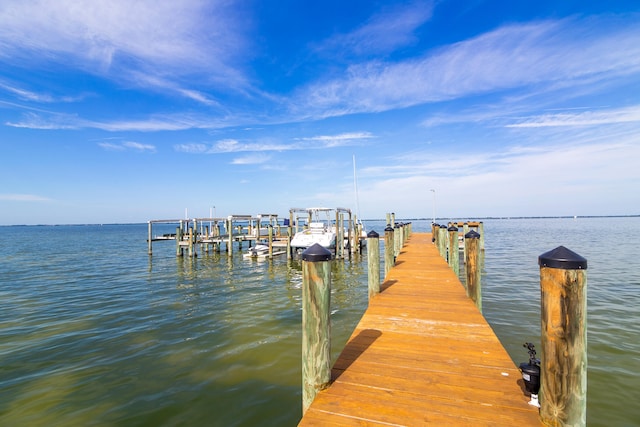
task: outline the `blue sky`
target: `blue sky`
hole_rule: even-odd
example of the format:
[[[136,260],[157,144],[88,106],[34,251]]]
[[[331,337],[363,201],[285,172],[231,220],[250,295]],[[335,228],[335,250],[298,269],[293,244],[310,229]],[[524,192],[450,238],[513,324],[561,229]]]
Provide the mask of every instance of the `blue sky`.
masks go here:
[[[640,4],[636,1],[332,1],[313,2],[289,0],[134,1],[2,0],[0,10],[0,224],[143,222],[155,219],[209,216],[215,205],[215,215],[274,213],[286,215],[290,207],[350,207],[363,218],[381,218],[391,210],[401,217],[431,217],[435,205],[437,216],[467,219],[490,216],[601,215],[640,214]],[[357,170],[357,198],[354,191],[353,156]]]

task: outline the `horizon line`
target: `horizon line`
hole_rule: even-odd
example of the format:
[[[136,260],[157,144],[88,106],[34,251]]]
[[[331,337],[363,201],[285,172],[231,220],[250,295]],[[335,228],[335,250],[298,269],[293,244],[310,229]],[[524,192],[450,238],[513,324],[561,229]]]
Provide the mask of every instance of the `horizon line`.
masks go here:
[[[539,219],[568,219],[591,218],[625,218],[640,217],[640,214],[617,214],[613,215],[553,215],[531,216],[497,216],[471,217],[465,221],[490,220],[500,220]],[[52,226],[102,226],[125,225],[139,225],[148,224],[148,222],[124,222],[102,223],[70,223],[48,224],[0,224],[0,227],[29,227]],[[411,221],[433,221],[433,218],[421,217],[419,218],[395,218],[396,222],[400,220]],[[434,220],[451,220],[460,221],[459,217],[438,217]],[[371,218],[367,219],[361,219],[362,222],[371,221],[385,221],[387,218],[380,218],[374,219]],[[193,218],[178,220],[165,220],[170,222],[192,221]],[[206,221],[207,219],[198,218]]]

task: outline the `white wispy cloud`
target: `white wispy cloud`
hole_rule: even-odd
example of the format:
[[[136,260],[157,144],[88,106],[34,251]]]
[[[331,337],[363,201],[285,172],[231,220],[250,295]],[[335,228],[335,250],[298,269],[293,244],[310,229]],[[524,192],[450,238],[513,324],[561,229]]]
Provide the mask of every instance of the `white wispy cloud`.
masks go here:
[[[223,0],[204,1],[197,0],[169,1],[142,0],[133,2],[126,0],[61,0],[53,2],[45,0],[7,0],[0,3],[0,57],[10,57],[14,64],[32,64],[44,55],[49,59],[116,79],[133,78],[140,73],[174,77],[196,73],[206,73],[208,81],[235,86],[245,86],[245,79],[235,66],[237,58],[241,58],[247,44],[242,31],[243,24],[230,2]]]
[[[196,101],[206,105],[219,105],[219,103],[200,91],[193,90],[181,88],[177,91],[185,97]]]
[[[528,189],[539,177],[539,182],[547,182],[558,178],[558,185],[565,185],[563,182],[575,180],[592,183],[614,176],[632,181],[640,178],[637,168],[628,168],[628,164],[635,161],[635,153],[640,153],[640,147],[637,143],[637,133],[632,129],[608,129],[601,132],[590,131],[585,133],[567,132],[560,135],[551,135],[548,143],[540,143],[539,138],[535,145],[518,144],[499,146],[494,148],[484,147],[479,151],[471,153],[467,150],[442,156],[434,156],[430,151],[418,150],[391,155],[384,164],[368,166],[360,169],[358,173],[362,180],[373,180],[389,181],[419,177],[436,181],[455,194],[456,182],[465,182],[474,187],[472,183],[476,178],[491,179],[492,185],[496,188],[515,185],[514,180],[525,182]],[[623,171],[619,170],[621,165],[626,165]]]
[[[567,113],[547,114],[524,118],[517,123],[509,124],[505,127],[522,128],[549,127],[564,126],[587,126],[613,124],[636,122],[640,122],[640,105],[603,111],[588,111],[576,113]]]
[[[67,103],[80,101],[86,97],[86,95],[80,95],[72,96],[66,95],[60,96],[56,96],[49,93],[41,93],[32,91],[19,87],[16,85],[12,85],[0,82],[0,89],[17,96],[21,100],[40,103],[51,103],[62,102]]]
[[[237,165],[263,164],[269,161],[271,157],[263,153],[255,153],[257,154],[240,157],[233,159],[231,163]]]
[[[353,145],[356,141],[374,138],[374,135],[369,132],[353,132],[351,133],[345,133],[333,135],[324,135],[302,138],[299,140],[316,142],[320,143],[320,148],[325,148],[336,147],[346,145]]]
[[[143,151],[147,151],[154,152],[156,151],[156,147],[154,145],[148,144],[139,143],[134,141],[126,141],[122,143],[123,146],[129,149],[142,152]]]
[[[324,135],[311,137],[299,138],[290,143],[286,143],[266,140],[258,141],[241,142],[235,139],[224,139],[212,144],[194,143],[178,144],[174,145],[174,149],[180,152],[201,154],[206,153],[210,154],[223,153],[250,152],[287,151],[309,149],[323,149],[354,145],[365,139],[374,138],[374,135],[368,132],[352,132],[333,135]]]
[[[294,145],[269,141],[265,142],[243,142],[233,139],[226,139],[217,142],[211,146],[208,152],[211,153],[228,153],[252,151],[283,151],[296,149]]]
[[[207,153],[209,149],[208,145],[201,143],[184,143],[182,144],[178,144],[174,145],[174,150],[180,152],[195,154],[200,154]]]
[[[390,159],[383,165],[362,168],[358,171],[360,179],[360,200],[372,210],[380,194],[385,194],[385,202],[400,210],[410,211],[414,205],[430,206],[432,196],[428,189],[437,189],[438,215],[459,215],[460,194],[467,194],[474,202],[466,207],[470,215],[491,215],[494,211],[506,215],[570,214],[591,214],[582,203],[593,199],[593,208],[604,214],[627,212],[629,199],[638,199],[630,189],[640,181],[640,170],[635,165],[640,152],[636,134],[615,137],[616,143],[604,136],[584,144],[581,134],[561,145],[533,147],[516,147],[488,150],[471,156],[464,152],[435,157],[418,153]],[[407,194],[415,195],[407,200]]]
[[[224,139],[212,144],[198,143],[186,143],[174,145],[174,151],[197,154],[233,153],[240,152],[280,151],[285,151],[295,149],[293,145],[288,145],[283,143],[267,142],[243,142],[233,139]]]
[[[184,87],[182,82],[176,82],[159,75],[145,72],[131,71],[131,79],[139,87],[154,89],[163,93],[173,93],[178,95],[208,106],[219,105],[219,103],[206,94],[201,91],[187,88]]]
[[[145,144],[133,141],[124,141],[119,143],[107,142],[100,142],[97,144],[105,150],[114,151],[127,151],[150,152],[156,152],[156,146],[149,144]]]
[[[23,114],[22,119],[17,121],[6,121],[4,124],[11,127],[45,130],[76,129],[80,128],[78,117],[76,115],[53,113],[48,113],[42,114],[31,112]]]
[[[610,22],[603,18],[588,20],[547,21],[518,25],[509,25],[464,41],[441,48],[422,57],[400,62],[373,61],[350,66],[340,77],[316,82],[299,90],[292,109],[299,113],[309,111],[308,115],[322,117],[361,112],[375,112],[425,103],[441,101],[517,88],[543,89],[550,86],[574,86],[592,84],[594,92],[598,90],[597,83],[610,79],[640,73],[640,29],[635,22]],[[598,32],[590,31],[595,25],[599,28]]]
[[[391,9],[387,8],[374,15],[360,27],[348,33],[337,34],[319,44],[314,50],[318,53],[326,53],[334,56],[347,52],[358,55],[386,54],[400,47],[412,44],[416,41],[415,30],[431,18],[433,10],[433,1],[417,1],[407,5],[395,6]]]
[[[29,112],[24,114],[20,120],[7,121],[3,124],[13,127],[45,130],[68,129],[76,129],[93,128],[112,132],[133,131],[145,132],[164,131],[174,131],[198,128],[203,129],[215,128],[233,125],[238,122],[234,119],[214,119],[202,116],[188,114],[154,115],[136,120],[90,120],[82,118],[76,114],[70,114],[50,112],[44,112],[40,110],[33,110],[38,112]]]
[[[30,194],[14,194],[8,193],[10,194],[0,194],[0,200],[5,201],[31,202],[48,202],[52,200],[50,198],[38,195]]]
[[[134,120],[96,121],[84,120],[78,123],[78,127],[102,129],[108,131],[138,131],[143,132],[166,131],[172,131],[206,127],[205,121],[182,115],[156,115],[147,119]]]
[[[387,164],[361,168],[358,173],[362,179],[394,179],[405,178],[414,176],[447,177],[454,175],[465,175],[476,174],[480,170],[495,167],[497,163],[501,163],[506,153],[482,153],[471,156],[465,154],[446,156],[434,156],[430,153],[418,152],[409,152],[389,158]]]

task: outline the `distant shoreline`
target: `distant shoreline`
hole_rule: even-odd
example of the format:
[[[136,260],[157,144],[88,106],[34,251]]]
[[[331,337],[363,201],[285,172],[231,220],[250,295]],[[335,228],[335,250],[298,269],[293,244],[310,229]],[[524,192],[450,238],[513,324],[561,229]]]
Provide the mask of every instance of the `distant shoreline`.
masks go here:
[[[640,214],[630,214],[628,215],[583,215],[571,216],[567,215],[557,216],[510,216],[468,217],[467,220],[479,221],[486,220],[520,220],[525,219],[529,220],[534,219],[573,219],[596,218],[635,218],[640,217]],[[61,226],[130,226],[147,224],[147,222],[137,222],[135,223],[88,223],[66,224],[22,224],[0,225],[0,227],[43,227],[52,226],[54,227]],[[432,218],[426,218],[396,218],[396,222],[409,221],[432,221]],[[436,218],[436,222],[439,221],[445,222],[450,221],[460,221],[460,218]],[[384,217],[377,219],[363,219],[362,222],[375,221],[385,221]]]

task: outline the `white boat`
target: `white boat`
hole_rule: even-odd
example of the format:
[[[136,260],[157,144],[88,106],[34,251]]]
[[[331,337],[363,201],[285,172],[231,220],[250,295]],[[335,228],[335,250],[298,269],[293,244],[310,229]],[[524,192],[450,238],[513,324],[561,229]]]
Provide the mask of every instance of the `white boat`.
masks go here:
[[[336,237],[335,228],[326,224],[319,222],[311,222],[308,228],[295,234],[291,242],[291,247],[295,249],[305,249],[316,243],[328,249],[334,249],[336,245]]]
[[[293,208],[291,212],[305,212],[308,216],[308,226],[304,229],[295,233],[291,241],[291,248],[294,253],[300,253],[309,247],[317,243],[330,250],[335,251],[336,243],[336,231],[335,227],[332,223],[332,219],[331,215],[336,210],[329,208],[317,208],[297,209]]]
[[[254,246],[249,248],[243,255],[243,258],[260,258],[268,256],[269,252],[269,247],[267,244],[259,243]]]

